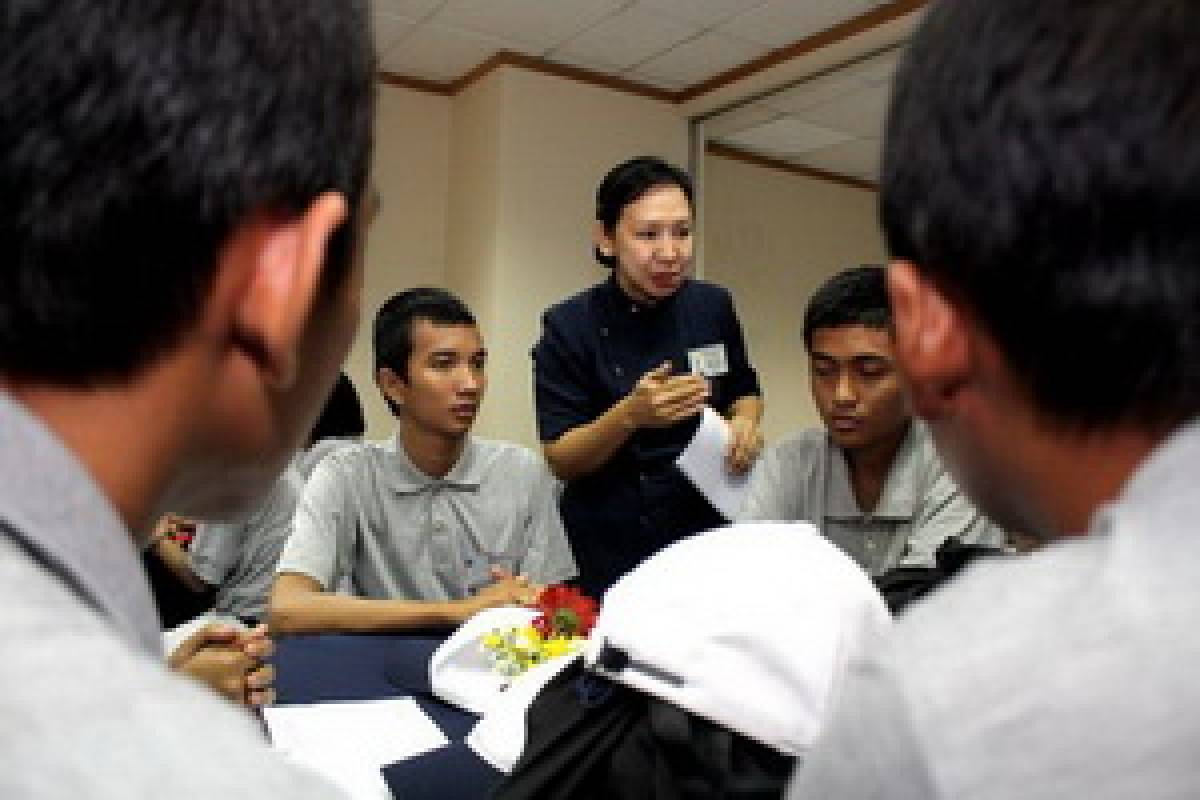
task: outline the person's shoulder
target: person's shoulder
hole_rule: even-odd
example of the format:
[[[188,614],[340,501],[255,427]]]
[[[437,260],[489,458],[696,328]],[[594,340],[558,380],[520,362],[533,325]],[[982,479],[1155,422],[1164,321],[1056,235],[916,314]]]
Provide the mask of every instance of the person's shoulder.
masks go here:
[[[601,283],[587,287],[551,305],[544,313],[544,317],[547,322],[562,323],[577,319],[589,313],[595,297],[601,290],[604,284]]]
[[[824,427],[813,427],[799,430],[786,435],[769,448],[776,456],[793,464],[802,464],[815,461],[822,457],[828,448],[828,437]]]
[[[513,470],[521,473],[536,472],[545,468],[545,463],[543,457],[527,446],[515,442],[472,436],[472,446],[481,462],[489,467],[500,471]]]
[[[697,301],[703,303],[732,304],[732,295],[729,289],[718,284],[702,279],[694,278],[685,282],[683,290],[689,294]]]

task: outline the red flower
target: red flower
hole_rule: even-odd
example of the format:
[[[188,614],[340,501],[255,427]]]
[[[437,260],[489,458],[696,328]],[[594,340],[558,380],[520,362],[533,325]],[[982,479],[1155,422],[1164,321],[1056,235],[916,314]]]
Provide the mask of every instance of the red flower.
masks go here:
[[[540,631],[547,626],[553,635],[576,636],[586,637],[594,625],[598,611],[598,605],[596,601],[574,588],[557,584],[546,587],[538,596],[537,606],[543,615],[532,623]]]

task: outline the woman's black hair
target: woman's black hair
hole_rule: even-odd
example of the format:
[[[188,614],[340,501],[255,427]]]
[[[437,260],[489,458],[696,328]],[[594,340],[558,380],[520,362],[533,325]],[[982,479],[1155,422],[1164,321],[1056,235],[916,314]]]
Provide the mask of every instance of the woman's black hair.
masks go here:
[[[623,210],[653,188],[665,186],[677,186],[685,194],[690,208],[694,207],[692,179],[687,172],[659,158],[651,156],[642,156],[625,161],[609,171],[597,189],[595,217],[607,234],[611,235],[615,230]],[[616,256],[603,254],[598,247],[594,249],[595,258],[602,265],[611,268],[616,265]]]

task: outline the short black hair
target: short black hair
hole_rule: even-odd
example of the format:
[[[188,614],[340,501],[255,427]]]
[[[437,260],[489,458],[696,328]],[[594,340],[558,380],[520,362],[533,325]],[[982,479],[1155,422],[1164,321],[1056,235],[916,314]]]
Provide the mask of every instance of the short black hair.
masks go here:
[[[309,447],[325,438],[349,438],[362,436],[366,430],[366,422],[357,391],[349,377],[343,371],[338,377],[309,437]]]
[[[376,314],[373,331],[374,363],[376,377],[381,368],[389,368],[401,379],[407,380],[409,362],[413,349],[413,324],[422,319],[438,325],[476,325],[475,317],[461,299],[443,288],[419,287],[399,292],[386,301]],[[385,395],[385,399],[394,414],[397,410]]]
[[[624,209],[652,189],[665,186],[676,186],[685,194],[689,207],[694,208],[692,180],[688,173],[658,157],[640,156],[621,163],[610,170],[601,182],[596,192],[595,205],[595,217],[607,234],[613,234]],[[594,253],[597,261],[610,269],[616,265],[616,256],[606,256],[596,248]]]
[[[0,374],[78,387],[126,379],[173,346],[197,316],[214,277],[219,251],[237,225],[258,212],[286,215],[302,212],[322,191],[342,192],[351,206],[351,219],[335,233],[327,255],[325,288],[338,283],[350,263],[358,206],[367,179],[374,111],[375,61],[365,0],[207,0],[198,3],[175,0],[9,0],[0,13]]]
[[[843,270],[830,278],[814,292],[806,309],[803,324],[803,336],[806,349],[811,352],[813,334],[817,329],[856,325],[891,330],[892,316],[884,267],[877,265],[862,265]]]
[[[1177,424],[1200,411],[1200,94],[1199,4],[1193,0],[956,0],[933,4],[898,68],[886,130],[881,181],[881,216],[892,255],[913,262],[948,295],[966,303],[1028,385],[1035,404],[1051,417],[1087,429],[1128,422],[1152,428]]]

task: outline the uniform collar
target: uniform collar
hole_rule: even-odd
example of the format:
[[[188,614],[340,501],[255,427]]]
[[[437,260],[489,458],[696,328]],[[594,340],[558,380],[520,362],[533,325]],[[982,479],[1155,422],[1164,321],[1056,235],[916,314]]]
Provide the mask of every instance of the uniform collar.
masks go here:
[[[829,479],[826,485],[826,516],[841,519],[860,519],[864,517],[897,521],[910,521],[915,518],[918,501],[915,481],[920,453],[918,423],[912,421],[889,468],[880,499],[874,511],[867,513],[860,509],[854,493],[845,452],[826,434],[829,469]]]
[[[652,305],[642,305],[629,296],[618,284],[614,267],[613,273],[600,286],[600,293],[611,309],[623,317],[650,317],[663,313],[674,306],[678,298],[688,287],[692,279],[688,277],[673,294]]]
[[[390,474],[392,488],[402,494],[417,494],[433,488],[450,488],[470,491],[479,488],[483,475],[483,461],[478,440],[472,434],[468,436],[461,455],[444,478],[437,478],[427,475],[412,462],[397,433],[387,441],[384,448],[388,454],[388,460],[392,467]]]
[[[161,658],[161,624],[133,536],[85,467],[42,422],[6,393],[0,391],[0,516],[8,523],[16,540],[65,582],[74,593],[108,619],[123,639]]]

